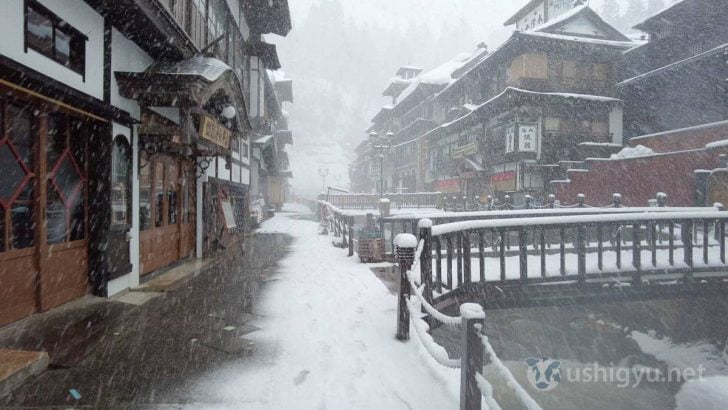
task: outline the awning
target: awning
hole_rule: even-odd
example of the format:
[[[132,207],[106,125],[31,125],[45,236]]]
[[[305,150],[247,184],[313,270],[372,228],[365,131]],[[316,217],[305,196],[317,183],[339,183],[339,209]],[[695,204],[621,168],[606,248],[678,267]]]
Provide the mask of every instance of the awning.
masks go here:
[[[256,56],[262,59],[267,69],[273,70],[277,70],[281,68],[277,52],[276,46],[273,44],[266,43],[262,41],[252,41],[245,44],[245,53],[248,55]]]
[[[202,107],[214,96],[224,94],[232,105],[236,106],[236,121],[241,131],[252,129],[249,122],[241,82],[234,70],[225,63],[215,58],[197,56],[186,60],[171,62],[162,62],[154,63],[143,72],[114,72],[119,86],[120,93],[123,97],[139,101],[142,105],[164,107],[177,107],[188,105]]]

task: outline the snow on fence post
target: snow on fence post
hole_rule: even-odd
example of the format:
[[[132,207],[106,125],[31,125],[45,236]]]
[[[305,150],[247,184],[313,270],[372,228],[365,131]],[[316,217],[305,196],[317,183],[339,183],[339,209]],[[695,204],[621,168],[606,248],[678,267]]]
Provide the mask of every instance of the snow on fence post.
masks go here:
[[[548,197],[548,207],[552,209],[555,207],[555,195],[553,194],[549,194]]]
[[[488,211],[492,211],[493,209],[493,199],[492,195],[488,195],[487,198],[488,206],[487,204],[487,209]]]
[[[662,192],[658,192],[656,195],[656,198],[658,207],[666,207],[667,203],[667,194],[666,194]]]
[[[354,216],[350,216],[346,219],[348,219],[348,234],[349,238],[348,247],[348,256],[350,257],[354,255]]]
[[[616,208],[621,208],[622,197],[620,193],[614,193],[612,197],[613,199],[613,207]]]
[[[482,372],[484,361],[484,349],[481,343],[480,333],[484,329],[485,319],[485,313],[481,305],[469,303],[465,303],[460,306],[460,312],[462,319],[461,350],[461,374],[460,397],[460,410],[481,410],[482,395],[477,382],[476,374]]]
[[[423,295],[426,301],[431,304],[433,300],[432,267],[432,221],[429,219],[422,219],[418,221],[419,234],[420,240],[424,241],[422,252],[420,256],[420,260],[421,282],[424,286]]]
[[[578,193],[576,199],[577,199],[578,207],[580,208],[584,208],[585,206],[585,195],[582,193]]]
[[[400,268],[400,287],[398,303],[398,314],[397,331],[396,336],[398,340],[409,340],[409,312],[407,304],[411,291],[407,276],[407,272],[411,269],[413,264],[417,246],[417,239],[412,234],[400,234],[394,239],[397,258]]]
[[[532,199],[533,199],[531,195],[525,195],[524,200],[525,198],[525,209],[532,209]]]
[[[504,209],[509,210],[513,209],[512,199],[510,195],[505,195],[505,205]]]
[[[721,242],[721,236],[722,222],[718,220],[716,220],[714,224],[714,238],[717,242]],[[717,202],[713,204],[713,208],[714,207],[718,209],[718,211],[724,211],[725,209],[722,203]],[[721,256],[725,256],[723,252],[721,252]]]

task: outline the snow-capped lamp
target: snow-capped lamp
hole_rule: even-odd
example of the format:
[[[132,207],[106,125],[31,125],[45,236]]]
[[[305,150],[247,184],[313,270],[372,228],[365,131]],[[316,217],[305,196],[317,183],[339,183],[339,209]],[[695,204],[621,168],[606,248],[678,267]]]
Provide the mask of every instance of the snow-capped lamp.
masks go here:
[[[225,118],[229,120],[234,118],[236,114],[236,110],[234,106],[230,105],[228,105],[223,108],[221,115]]]

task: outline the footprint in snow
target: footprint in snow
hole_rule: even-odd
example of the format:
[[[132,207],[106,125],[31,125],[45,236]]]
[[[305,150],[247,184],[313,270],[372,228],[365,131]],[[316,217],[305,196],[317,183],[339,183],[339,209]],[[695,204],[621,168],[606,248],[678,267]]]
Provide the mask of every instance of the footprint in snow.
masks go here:
[[[306,381],[307,376],[310,372],[307,370],[302,370],[294,379],[294,383],[296,386],[300,385]]]

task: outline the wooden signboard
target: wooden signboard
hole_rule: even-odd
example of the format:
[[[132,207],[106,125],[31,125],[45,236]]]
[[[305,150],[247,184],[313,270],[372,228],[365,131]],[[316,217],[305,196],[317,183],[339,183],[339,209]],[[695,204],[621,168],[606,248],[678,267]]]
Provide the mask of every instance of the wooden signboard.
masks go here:
[[[230,144],[232,136],[232,132],[213,118],[207,115],[202,115],[200,121],[200,128],[199,133],[202,138],[213,143],[214,144],[228,150],[231,148]]]

